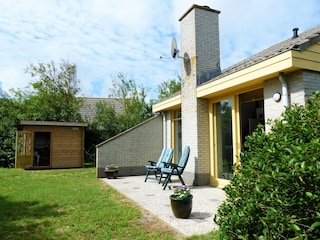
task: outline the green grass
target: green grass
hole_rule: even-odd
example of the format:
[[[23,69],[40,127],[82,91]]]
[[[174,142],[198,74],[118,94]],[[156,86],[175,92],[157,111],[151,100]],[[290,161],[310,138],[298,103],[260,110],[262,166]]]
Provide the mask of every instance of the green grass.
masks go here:
[[[176,235],[171,231],[163,231],[164,228],[158,228],[154,226],[158,224],[147,224],[143,220],[143,216],[141,210],[133,203],[95,177],[95,169],[91,168],[60,170],[25,171],[20,169],[0,169],[0,239],[30,239],[34,240],[51,239],[169,239],[175,239]],[[215,234],[211,233],[206,235],[190,237],[186,239],[214,239]]]
[[[139,220],[142,215],[138,208],[133,205],[130,201],[126,201],[124,197],[95,178],[95,168],[86,168],[82,169],[29,171],[25,171],[18,169],[0,169],[0,239],[91,239],[158,239],[163,237],[166,239],[174,239],[173,235],[162,233],[159,230],[151,231]]]

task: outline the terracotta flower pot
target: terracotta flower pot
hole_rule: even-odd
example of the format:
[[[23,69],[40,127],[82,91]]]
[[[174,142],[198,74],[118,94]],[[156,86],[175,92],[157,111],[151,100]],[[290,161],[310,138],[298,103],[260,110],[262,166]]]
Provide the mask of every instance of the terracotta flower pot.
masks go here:
[[[107,178],[110,179],[116,179],[118,175],[118,169],[114,169],[116,170],[106,170],[104,171],[106,175]]]
[[[192,202],[193,196],[191,195],[186,199],[181,200],[177,200],[173,199],[170,195],[171,204],[171,208],[175,217],[177,218],[181,218],[185,219],[188,218],[192,210]]]

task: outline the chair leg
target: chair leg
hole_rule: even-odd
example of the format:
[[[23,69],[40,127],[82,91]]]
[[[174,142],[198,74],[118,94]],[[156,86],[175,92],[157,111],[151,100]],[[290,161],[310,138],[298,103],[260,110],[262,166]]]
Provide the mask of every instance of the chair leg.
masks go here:
[[[149,171],[147,170],[145,179],[145,183],[147,181],[149,173]]]
[[[179,172],[178,174],[178,178],[179,176],[180,182],[183,184],[181,185],[185,185],[185,183],[181,175],[180,174]]]
[[[163,177],[163,174],[161,172],[159,179],[158,184],[160,184]]]
[[[169,173],[171,174],[168,174],[163,184],[164,187],[163,188],[164,191],[166,187],[171,178],[172,172]]]

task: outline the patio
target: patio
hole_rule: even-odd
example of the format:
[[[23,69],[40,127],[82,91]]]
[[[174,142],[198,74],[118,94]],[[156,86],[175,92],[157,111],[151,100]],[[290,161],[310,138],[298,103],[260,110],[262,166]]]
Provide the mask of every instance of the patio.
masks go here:
[[[213,221],[214,216],[217,211],[218,207],[225,199],[225,194],[223,189],[207,186],[192,187],[193,203],[192,213],[188,219],[181,219],[175,218],[171,210],[169,195],[173,192],[172,188],[181,184],[174,176],[172,182],[168,184],[166,190],[162,190],[162,188],[157,181],[150,179],[146,182],[144,182],[145,176],[129,176],[127,177],[119,177],[116,179],[112,179],[102,178],[106,183],[127,197],[134,201],[143,208],[150,212],[186,236],[205,234],[219,228]]]

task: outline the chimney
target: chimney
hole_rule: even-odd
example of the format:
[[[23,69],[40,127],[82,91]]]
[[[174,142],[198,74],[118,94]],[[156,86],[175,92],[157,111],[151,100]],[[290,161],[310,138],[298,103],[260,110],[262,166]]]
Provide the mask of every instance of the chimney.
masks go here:
[[[197,86],[215,77],[221,73],[220,64],[219,30],[219,17],[220,11],[212,9],[207,6],[194,5],[179,19],[181,30],[181,55],[184,56],[182,67],[182,79],[188,80],[188,78],[193,78],[189,81],[195,81]]]
[[[298,32],[299,28],[293,28],[293,35],[292,39],[299,37],[298,36]]]

